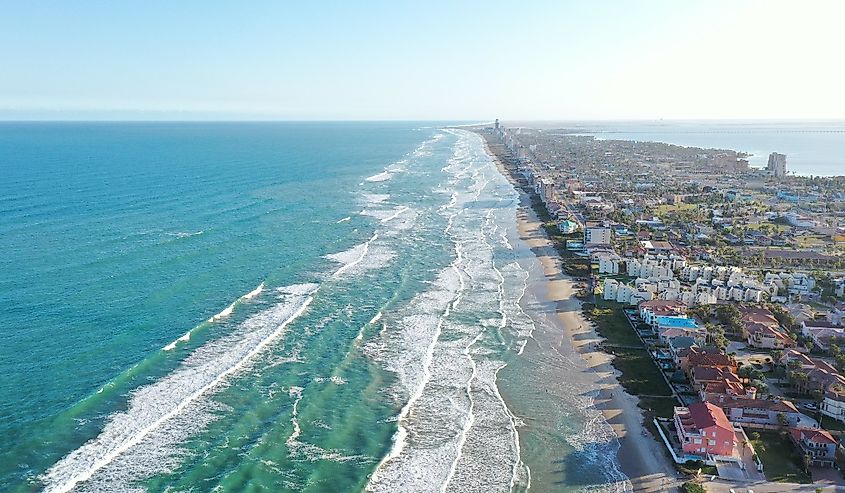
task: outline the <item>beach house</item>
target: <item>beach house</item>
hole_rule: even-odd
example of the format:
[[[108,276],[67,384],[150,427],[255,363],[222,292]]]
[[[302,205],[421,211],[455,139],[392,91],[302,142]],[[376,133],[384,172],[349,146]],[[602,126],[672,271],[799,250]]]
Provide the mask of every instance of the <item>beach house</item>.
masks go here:
[[[705,457],[709,455],[722,456],[732,456],[736,441],[735,433],[732,425],[721,408],[709,402],[692,403],[689,407],[674,407],[674,422],[682,449],[686,453]]]
[[[686,350],[680,351],[675,358],[675,362],[678,367],[690,376],[690,372],[693,367],[710,367],[723,369],[734,373],[738,370],[735,360],[730,356],[725,354],[719,349],[715,347],[693,347]]]
[[[640,316],[645,323],[654,326],[656,322],[656,317],[663,316],[673,316],[686,317],[688,308],[686,304],[680,301],[674,300],[658,300],[643,301],[639,306],[639,312]]]
[[[744,329],[747,343],[750,347],[762,349],[781,349],[795,347],[796,341],[776,327],[753,322],[745,324]]]
[[[717,368],[696,366],[691,371],[691,381],[693,389],[697,391],[702,400],[710,399],[721,395],[755,397],[757,390],[753,387],[745,388],[740,378],[734,373],[728,370]]]
[[[698,325],[695,321],[684,316],[658,316],[654,318],[654,325],[660,342],[667,345],[672,337],[684,336],[691,337],[697,340],[699,345],[703,345],[706,339],[706,329]]]
[[[803,456],[808,458],[810,466],[817,467],[833,467],[835,463],[835,458],[837,446],[837,442],[829,432],[821,429],[793,428],[790,432],[790,437]]]
[[[840,325],[834,324],[826,320],[805,320],[802,324],[802,335],[810,337],[815,345],[821,349],[828,350],[831,343],[839,339],[845,339],[845,328]]]
[[[753,427],[755,425],[778,426],[799,426],[807,419],[790,400],[774,400],[750,398],[741,396],[732,396],[722,395],[707,400],[722,409],[731,422]]]
[[[845,385],[835,382],[829,386],[824,393],[823,401],[820,408],[823,415],[833,418],[841,422],[845,422]]]

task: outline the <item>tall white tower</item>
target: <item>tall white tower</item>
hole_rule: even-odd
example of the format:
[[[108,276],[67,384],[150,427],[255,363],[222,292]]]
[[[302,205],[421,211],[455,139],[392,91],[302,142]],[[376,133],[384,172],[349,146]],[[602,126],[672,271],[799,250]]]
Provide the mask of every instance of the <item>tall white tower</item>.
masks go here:
[[[786,175],[786,155],[777,153],[778,152],[772,152],[769,156],[767,166],[767,170],[775,177],[782,177]]]

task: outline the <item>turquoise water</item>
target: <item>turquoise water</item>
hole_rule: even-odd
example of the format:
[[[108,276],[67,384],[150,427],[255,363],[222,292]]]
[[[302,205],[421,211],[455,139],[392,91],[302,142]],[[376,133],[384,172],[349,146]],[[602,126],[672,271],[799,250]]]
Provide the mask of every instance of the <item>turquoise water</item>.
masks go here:
[[[174,123],[0,124],[0,298],[2,302],[0,361],[0,486],[10,491],[476,491],[573,490],[622,480],[614,458],[615,440],[594,429],[596,412],[589,410],[589,386],[547,372],[561,361],[536,349],[537,320],[525,308],[526,285],[534,260],[513,232],[518,197],[490,161],[477,135],[411,123],[276,124]],[[544,459],[549,449],[570,464],[566,471]],[[525,424],[533,408],[548,425]],[[566,395],[536,392],[549,382]]]

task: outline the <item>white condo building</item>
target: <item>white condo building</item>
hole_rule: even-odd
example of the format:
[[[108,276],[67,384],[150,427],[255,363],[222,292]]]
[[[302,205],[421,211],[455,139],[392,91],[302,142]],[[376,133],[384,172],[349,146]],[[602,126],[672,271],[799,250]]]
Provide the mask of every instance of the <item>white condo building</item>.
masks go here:
[[[786,175],[786,155],[773,152],[769,156],[767,166],[767,170],[775,177],[782,177]]]

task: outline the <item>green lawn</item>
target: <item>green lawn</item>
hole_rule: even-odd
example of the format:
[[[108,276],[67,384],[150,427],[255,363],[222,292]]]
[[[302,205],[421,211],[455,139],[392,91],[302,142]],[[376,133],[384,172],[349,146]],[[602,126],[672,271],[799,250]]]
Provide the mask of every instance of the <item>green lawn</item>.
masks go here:
[[[752,230],[761,230],[762,226],[767,225],[775,228],[779,234],[790,230],[791,228],[789,225],[773,223],[771,222],[764,222],[757,224],[748,224],[744,225],[747,229]]]
[[[799,248],[817,248],[825,246],[828,243],[824,237],[818,236],[804,235],[796,238],[796,243]]]
[[[639,397],[639,407],[643,409],[645,420],[651,422],[655,417],[668,418],[672,417],[674,412],[675,407],[680,405],[676,399],[672,397]]]
[[[801,483],[812,483],[811,478],[803,469],[803,459],[791,441],[788,436],[784,436],[777,432],[752,432],[747,432],[756,451],[764,466],[764,473],[767,479],[771,481]],[[753,437],[755,433],[759,433],[760,439],[756,441]]]
[[[599,334],[605,338],[610,345],[619,345],[642,346],[642,343],[630,325],[622,310],[623,305],[613,302],[598,299],[596,305],[588,304],[584,305],[585,314],[588,319],[595,323]]]
[[[831,431],[845,432],[845,424],[839,421],[828,416],[821,416],[821,426],[825,429]],[[813,416],[818,419],[820,417],[820,413],[817,413]]]
[[[662,377],[661,373],[645,349],[623,349],[615,348],[611,351],[615,356],[612,363],[615,368],[621,372],[619,380],[623,387],[631,394],[638,395],[671,396],[671,391]]]
[[[562,267],[566,274],[575,277],[585,278],[590,276],[592,272],[589,258],[580,257],[565,249],[565,243],[560,243],[556,242],[555,245],[562,260]]]
[[[656,207],[654,212],[659,216],[665,215],[674,212],[693,210],[697,208],[697,204],[680,203],[676,205],[664,204],[660,205]]]

